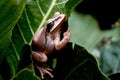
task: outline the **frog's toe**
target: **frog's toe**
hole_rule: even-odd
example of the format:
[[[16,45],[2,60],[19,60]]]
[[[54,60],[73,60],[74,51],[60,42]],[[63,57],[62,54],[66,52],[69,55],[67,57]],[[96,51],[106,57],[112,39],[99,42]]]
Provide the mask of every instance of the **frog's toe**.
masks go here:
[[[40,73],[41,79],[44,79],[44,75],[47,74],[52,78],[55,77],[50,73],[52,72],[49,72],[53,70],[48,67],[44,67],[36,66],[38,69]]]

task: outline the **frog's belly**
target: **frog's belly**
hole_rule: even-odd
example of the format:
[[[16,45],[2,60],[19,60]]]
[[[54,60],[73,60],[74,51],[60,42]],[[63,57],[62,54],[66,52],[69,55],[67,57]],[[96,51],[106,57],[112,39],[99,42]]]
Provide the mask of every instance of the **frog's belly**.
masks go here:
[[[49,54],[50,53],[54,51],[54,43],[50,42],[48,46],[48,44],[46,44],[46,50]]]

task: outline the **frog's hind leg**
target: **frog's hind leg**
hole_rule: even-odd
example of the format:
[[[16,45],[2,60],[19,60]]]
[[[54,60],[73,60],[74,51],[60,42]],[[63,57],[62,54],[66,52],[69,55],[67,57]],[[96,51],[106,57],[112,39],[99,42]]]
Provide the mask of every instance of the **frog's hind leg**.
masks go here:
[[[47,62],[47,57],[44,53],[40,52],[32,51],[32,59],[33,59],[39,62]]]
[[[47,55],[46,57],[45,53],[40,52],[32,51],[32,57],[34,62],[34,66],[38,69],[40,73],[41,79],[44,79],[44,75],[47,74],[52,78],[53,78],[53,75],[49,72],[53,70],[48,67],[39,65],[39,61],[40,62],[44,63],[47,62]]]

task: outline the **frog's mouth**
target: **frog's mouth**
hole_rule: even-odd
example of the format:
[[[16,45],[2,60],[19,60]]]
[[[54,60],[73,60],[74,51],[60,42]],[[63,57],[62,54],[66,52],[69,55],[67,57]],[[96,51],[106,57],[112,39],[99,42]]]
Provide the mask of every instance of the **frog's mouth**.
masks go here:
[[[52,23],[53,21],[53,24],[50,29],[50,32],[53,33],[57,31],[60,31],[61,30],[63,25],[66,21],[66,15],[64,14],[57,13],[57,15],[56,13],[50,21],[52,21],[48,23]]]

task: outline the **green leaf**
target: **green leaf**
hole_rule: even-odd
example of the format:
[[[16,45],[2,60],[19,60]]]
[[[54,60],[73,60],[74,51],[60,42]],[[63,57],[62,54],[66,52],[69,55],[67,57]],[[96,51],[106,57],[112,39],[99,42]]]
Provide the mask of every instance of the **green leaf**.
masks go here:
[[[98,48],[101,54],[100,55],[99,64],[100,62],[100,67],[105,74],[107,75],[116,73],[120,72],[120,52],[119,54],[120,50],[120,41],[118,40],[119,41],[114,41],[108,42],[106,42],[110,44],[105,44],[101,46]]]
[[[65,9],[67,16],[70,16],[70,14],[79,3],[80,5],[80,2],[84,1],[82,0],[69,0],[65,6]]]
[[[21,0],[18,2],[14,0],[8,0],[10,1],[6,0],[1,0],[0,3],[0,12],[1,10],[0,15],[0,47],[1,45],[0,50],[0,64],[5,54],[6,53],[10,53],[8,52],[7,52],[7,48],[9,45],[11,41],[12,31],[15,25],[19,19],[21,15],[25,5],[26,1],[27,0]]]
[[[24,69],[22,70],[13,78],[10,80],[40,80],[40,78],[39,78],[36,76],[35,76],[34,72],[29,69]]]
[[[60,53],[56,53],[58,54],[57,57],[57,64],[54,72],[55,78],[55,80],[111,80],[103,74],[99,68],[98,64],[96,60],[91,54],[87,52],[85,48],[78,45],[75,45],[73,50],[72,45],[70,42]]]

